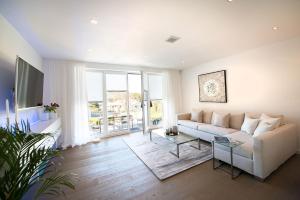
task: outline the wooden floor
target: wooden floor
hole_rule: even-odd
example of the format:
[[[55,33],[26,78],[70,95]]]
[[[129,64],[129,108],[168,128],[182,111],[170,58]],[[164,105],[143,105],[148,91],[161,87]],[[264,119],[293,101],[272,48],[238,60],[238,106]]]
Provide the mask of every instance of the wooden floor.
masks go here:
[[[159,181],[144,164],[127,146],[123,141],[121,136],[116,138],[107,139],[98,143],[93,143],[80,147],[66,150],[63,152],[64,158],[61,168],[64,172],[70,172],[77,173],[81,179],[76,185],[76,191],[67,191],[67,199],[85,199],[83,200],[96,199],[122,200],[131,199],[158,199],[175,200],[179,199],[190,200],[203,199],[207,200],[214,199],[230,200],[262,199],[283,200],[300,199],[300,155],[295,155],[280,168],[275,172],[264,182],[259,182],[250,175],[244,173],[235,180],[231,180],[230,176],[221,170],[212,170],[212,161],[209,161],[172,177],[164,181]]]

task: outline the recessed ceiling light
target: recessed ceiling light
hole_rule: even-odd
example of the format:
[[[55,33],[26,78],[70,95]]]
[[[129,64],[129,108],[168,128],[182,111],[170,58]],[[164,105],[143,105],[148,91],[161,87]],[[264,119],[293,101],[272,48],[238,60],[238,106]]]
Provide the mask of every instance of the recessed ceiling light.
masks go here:
[[[91,19],[90,22],[92,24],[97,25],[98,23],[99,22],[95,19]]]
[[[280,28],[276,26],[273,26],[272,29],[274,30],[278,30]]]
[[[227,0],[228,2],[232,2],[234,0]]]

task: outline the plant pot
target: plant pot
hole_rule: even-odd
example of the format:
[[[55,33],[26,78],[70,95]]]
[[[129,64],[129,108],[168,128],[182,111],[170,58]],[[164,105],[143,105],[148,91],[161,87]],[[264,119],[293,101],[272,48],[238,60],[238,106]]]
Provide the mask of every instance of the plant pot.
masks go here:
[[[57,113],[51,112],[49,113],[50,119],[57,119],[58,117]]]

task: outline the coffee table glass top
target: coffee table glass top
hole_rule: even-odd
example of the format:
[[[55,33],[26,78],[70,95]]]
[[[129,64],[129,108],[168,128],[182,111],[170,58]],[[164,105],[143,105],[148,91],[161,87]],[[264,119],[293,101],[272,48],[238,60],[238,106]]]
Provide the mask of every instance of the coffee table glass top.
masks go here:
[[[181,144],[189,142],[198,140],[198,138],[187,135],[180,132],[178,132],[178,135],[174,136],[167,135],[165,134],[165,130],[161,129],[158,130],[152,131],[156,134],[163,137],[176,144]]]
[[[234,148],[243,144],[245,143],[237,140],[235,140],[228,138],[230,142],[229,143],[223,142],[218,142],[215,140],[214,139],[214,143],[222,145],[227,147]]]

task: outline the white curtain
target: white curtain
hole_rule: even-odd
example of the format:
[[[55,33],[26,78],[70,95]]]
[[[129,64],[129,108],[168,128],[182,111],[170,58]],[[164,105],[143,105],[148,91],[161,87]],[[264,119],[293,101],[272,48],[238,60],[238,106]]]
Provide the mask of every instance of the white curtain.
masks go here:
[[[164,73],[163,89],[165,90],[163,91],[164,97],[164,128],[167,128],[171,126],[176,125],[176,114],[178,114],[181,110],[181,76],[180,71],[176,70],[170,70]]]
[[[65,148],[70,146],[73,147],[77,145],[81,145],[85,144],[91,140],[89,136],[88,117],[88,102],[87,98],[86,75],[85,65],[60,61],[45,61],[44,67],[45,79],[45,94],[44,101],[47,105],[51,102],[57,102],[60,106],[59,113],[62,119],[62,134],[63,140],[62,147]]]

